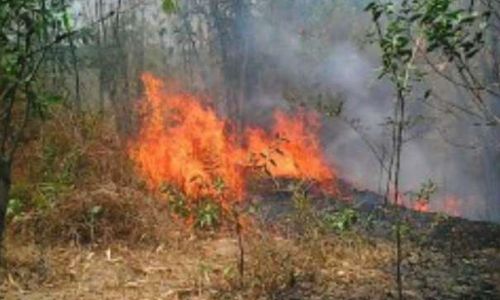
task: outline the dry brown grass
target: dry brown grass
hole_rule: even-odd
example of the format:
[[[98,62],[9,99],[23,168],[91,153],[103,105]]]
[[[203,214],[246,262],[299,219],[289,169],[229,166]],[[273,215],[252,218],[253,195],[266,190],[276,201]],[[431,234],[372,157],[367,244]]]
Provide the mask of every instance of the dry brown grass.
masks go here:
[[[374,243],[354,236],[340,238],[336,236],[320,235],[313,239],[288,239],[261,231],[250,235],[246,238],[247,260],[244,286],[240,288],[237,273],[229,282],[231,287],[222,291],[218,296],[233,299],[321,299],[330,297],[357,298],[352,292],[363,286],[361,295],[366,295],[367,290],[371,291],[372,299],[384,299],[386,291],[392,287],[392,277],[383,268],[389,264],[393,253],[389,244],[382,242]]]
[[[16,241],[12,235],[7,242],[14,251],[7,251],[7,276],[2,287],[13,300],[22,295],[23,299],[143,299],[289,299],[293,296],[303,299],[314,299],[321,296],[341,295],[345,298],[357,298],[353,292],[362,287],[360,295],[367,295],[368,288],[373,299],[381,299],[389,284],[380,284],[389,280],[380,267],[387,263],[390,252],[385,246],[374,246],[363,251],[353,249],[348,252],[349,246],[338,244],[326,237],[320,238],[325,259],[317,260],[311,245],[265,233],[247,232],[245,239],[246,257],[244,285],[240,287],[236,265],[238,252],[236,239],[226,234],[204,239],[182,234],[172,236],[164,243],[154,246],[137,244],[133,246],[116,241],[94,248],[63,245],[49,246],[41,253],[37,245]]]
[[[245,252],[245,264],[243,281],[239,276],[237,263],[239,250],[232,223],[218,232],[195,232],[181,222],[175,222],[170,218],[166,201],[147,192],[137,178],[112,125],[92,116],[77,117],[56,112],[53,118],[43,126],[41,135],[33,130],[33,141],[24,148],[15,167],[16,192],[27,201],[28,205],[23,214],[11,220],[7,234],[5,265],[0,290],[6,299],[315,299],[387,299],[390,292],[395,288],[393,274],[394,246],[387,241],[369,239],[353,232],[334,236],[324,230],[318,217],[308,204],[308,198],[301,194],[295,195],[296,212],[291,218],[292,225],[281,224],[295,229],[295,234],[281,234],[271,231],[269,227],[254,220],[245,221],[243,240]],[[427,276],[427,269],[440,268],[436,276],[446,277],[449,273],[446,257],[425,253],[416,258],[414,264],[419,265],[426,261],[431,261],[425,270],[418,270],[420,276]],[[420,281],[408,279],[405,292],[408,299],[425,299],[419,289]],[[57,192],[45,195],[40,182],[56,187]],[[46,206],[36,207],[41,199],[48,202]],[[496,251],[490,255],[497,260],[500,254]],[[408,250],[415,245],[405,245]]]
[[[65,185],[48,206],[41,209],[33,207],[11,222],[7,242],[7,274],[4,285],[12,299],[22,295],[26,299],[63,299],[67,298],[94,299],[143,299],[147,298],[174,299],[278,299],[293,295],[301,297],[332,294],[331,289],[335,285],[335,294],[340,294],[339,290],[350,290],[359,282],[370,282],[378,276],[378,289],[382,291],[388,287],[380,284],[380,278],[387,278],[379,267],[386,264],[391,252],[388,246],[375,246],[363,240],[339,238],[325,235],[316,228],[317,222],[309,211],[305,211],[307,218],[296,220],[307,227],[304,237],[285,238],[249,221],[244,234],[245,258],[245,273],[242,283],[237,270],[238,248],[231,224],[219,232],[198,234],[170,218],[166,204],[148,193],[134,174],[123,144],[117,137],[112,125],[92,116],[76,117],[55,112],[52,119],[44,125],[39,136],[24,149],[16,167],[16,179],[22,183],[28,198],[36,199],[40,180]],[[68,173],[62,180],[60,175]]]
[[[134,174],[133,166],[127,156],[126,141],[120,141],[111,121],[89,114],[76,116],[63,109],[55,109],[47,120],[39,130],[29,129],[30,141],[21,150],[14,167],[14,179],[13,194],[22,200],[25,206],[23,214],[11,220],[9,228],[16,234],[35,237],[46,244],[69,241],[80,243],[104,243],[117,240],[135,243],[161,241],[166,227],[170,226],[165,205],[152,199],[141,182]]]
[[[70,196],[62,201],[40,218],[40,224],[43,228],[41,234],[51,241],[71,240],[80,244],[93,243],[106,243],[117,240],[132,243],[154,242],[163,240],[162,235],[162,230],[166,230],[170,224],[166,207],[162,207],[135,190],[116,186],[112,184],[99,186],[94,190],[82,192]]]
[[[132,244],[116,240],[103,243],[96,247],[62,244],[47,245],[44,249],[32,242],[17,239],[15,235],[9,235],[7,240],[6,275],[1,288],[8,299],[212,299],[390,299],[395,287],[393,273],[393,245],[384,241],[370,241],[354,236],[317,236],[315,241],[299,239],[290,239],[255,228],[245,232],[245,277],[241,286],[237,269],[238,247],[236,238],[229,232],[200,237],[178,228],[170,228],[165,233],[165,241],[156,245],[145,243]],[[405,279],[405,299],[422,299],[440,289],[444,292],[456,287],[446,266],[447,257],[429,252],[418,254],[410,250],[413,263],[419,265],[418,272]],[[428,276],[433,285],[425,293],[415,276]],[[500,252],[491,252],[487,265],[498,259]]]
[[[218,256],[213,253],[214,246],[219,246],[226,242],[207,241],[203,242],[185,239],[176,244],[162,245],[155,247],[137,247],[132,249],[122,244],[114,243],[105,248],[82,248],[71,246],[58,246],[47,249],[44,255],[44,271],[36,267],[40,264],[40,257],[33,246],[17,245],[11,241],[19,251],[7,252],[8,274],[3,284],[7,299],[16,299],[20,296],[24,299],[195,299],[208,299],[214,291],[211,285],[222,272],[223,260],[229,258]]]

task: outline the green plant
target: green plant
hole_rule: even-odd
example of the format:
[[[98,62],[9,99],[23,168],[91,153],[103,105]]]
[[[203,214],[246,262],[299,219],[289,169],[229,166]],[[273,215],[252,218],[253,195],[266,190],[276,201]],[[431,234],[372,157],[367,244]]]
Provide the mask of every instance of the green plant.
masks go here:
[[[6,213],[7,217],[14,218],[18,217],[28,209],[29,209],[32,196],[33,192],[32,189],[32,185],[26,182],[20,181],[13,185],[11,190],[9,204],[7,208],[7,212]]]
[[[35,185],[35,194],[33,195],[32,202],[33,207],[38,211],[42,211],[51,207],[59,198],[63,192],[67,191],[67,186],[63,184],[55,182],[42,182]]]
[[[186,220],[193,219],[195,227],[202,229],[210,229],[219,226],[221,222],[222,212],[220,205],[217,202],[210,198],[206,198],[196,201],[187,199],[189,198],[175,187],[169,184],[164,184],[160,189],[167,199],[169,205],[169,209],[174,215]],[[218,188],[223,189],[223,183],[219,183]]]
[[[437,191],[437,186],[432,180],[428,180],[430,181],[423,183],[418,191],[410,194],[411,199],[418,205],[417,210],[418,208],[419,207],[428,207],[431,198]]]
[[[89,229],[90,242],[94,242],[95,240],[95,229],[96,223],[98,219],[102,214],[104,210],[102,206],[96,205],[91,207],[87,213],[86,219],[86,223]]]
[[[163,11],[167,14],[171,14],[179,10],[179,5],[178,0],[163,0],[162,3],[162,7]]]
[[[20,199],[16,198],[11,198],[8,205],[6,214],[8,218],[10,217],[14,218],[20,216],[22,213],[24,209],[24,207],[23,203]]]
[[[366,6],[366,10],[371,14],[375,29],[376,40],[381,50],[381,68],[380,77],[387,77],[393,86],[396,95],[394,105],[393,116],[389,118],[387,123],[390,127],[392,132],[392,150],[387,171],[388,175],[386,200],[391,186],[393,189],[393,198],[396,202],[400,197],[400,177],[402,164],[401,160],[406,133],[409,127],[419,116],[410,116],[408,110],[409,100],[418,99],[415,95],[414,86],[416,82],[422,82],[425,77],[425,70],[419,60],[422,56],[427,63],[431,54],[443,57],[450,63],[454,63],[458,72],[466,83],[465,87],[477,86],[478,79],[472,74],[469,60],[477,54],[484,44],[482,31],[490,12],[480,13],[474,10],[474,3],[467,9],[462,8],[458,2],[453,0],[404,0],[397,3],[393,1],[372,1]],[[398,297],[402,300],[401,251],[401,219],[397,208],[396,234],[397,262],[396,278],[398,289]],[[491,114],[477,90],[473,89],[474,103],[480,112],[489,118]],[[431,96],[430,88],[423,96],[425,100]]]
[[[300,182],[292,185],[292,192],[293,190],[292,198],[294,209],[292,216],[292,221],[294,225],[298,230],[302,232],[302,236],[306,239],[313,239],[317,237],[318,233],[322,228],[320,219],[317,214],[312,205],[311,200],[307,193],[307,187],[305,182]]]
[[[40,174],[40,179],[46,182],[54,182],[67,184],[69,185],[74,183],[78,176],[78,172],[80,171],[80,163],[84,155],[82,147],[77,143],[72,145],[67,142],[74,137],[60,136],[51,133],[50,137],[42,139],[42,153],[41,162],[34,171],[38,174]]]
[[[337,212],[327,214],[322,218],[327,228],[334,230],[338,232],[344,232],[351,229],[353,225],[357,222],[359,218],[358,213],[353,209],[349,208],[345,208]]]
[[[221,210],[219,205],[210,200],[205,200],[198,204],[196,208],[196,218],[195,223],[197,227],[203,229],[207,229],[216,227],[220,225],[221,219]]]
[[[163,184],[160,190],[165,196],[168,202],[169,210],[174,214],[184,219],[186,219],[190,216],[191,212],[185,197],[178,189],[173,186],[169,184]]]
[[[392,231],[396,237],[398,229],[400,232],[401,238],[406,238],[410,236],[413,232],[412,231],[413,227],[412,226],[409,222],[400,222],[402,223],[398,226],[401,228],[397,229],[399,228],[395,225],[392,226]]]
[[[225,266],[222,271],[223,278],[227,281],[233,281],[236,276],[237,272],[235,272],[234,266],[230,265],[226,266]]]

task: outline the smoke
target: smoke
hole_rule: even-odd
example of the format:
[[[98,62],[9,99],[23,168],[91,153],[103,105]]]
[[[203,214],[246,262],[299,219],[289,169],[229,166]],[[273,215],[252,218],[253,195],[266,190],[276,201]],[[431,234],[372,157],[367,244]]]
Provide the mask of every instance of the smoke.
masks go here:
[[[338,29],[332,23],[317,36],[314,26],[307,23],[306,9],[273,16],[271,20],[261,16],[256,18],[249,24],[248,33],[253,35],[255,44],[252,55],[263,59],[262,68],[258,71],[264,79],[259,86],[260,93],[255,96],[247,107],[247,113],[253,114],[257,111],[268,111],[277,106],[287,105],[283,95],[287,89],[294,88],[301,90],[305,101],[310,100],[308,93],[341,95],[344,102],[342,117],[325,119],[323,139],[326,154],[339,171],[340,176],[359,187],[384,192],[386,178],[381,171],[380,157],[388,157],[391,141],[390,130],[386,124],[388,119],[392,115],[393,91],[389,83],[377,78],[380,65],[374,48],[353,39],[354,35],[363,35],[367,31],[351,32],[356,24],[365,22],[362,11],[355,12],[356,16]],[[458,199],[461,213],[465,218],[477,219],[500,220],[500,214],[493,212],[500,197],[494,190],[493,195],[484,193],[484,175],[480,166],[481,152],[457,146],[451,142],[455,137],[444,138],[442,130],[435,130],[445,124],[448,132],[457,135],[461,144],[476,144],[477,131],[465,119],[455,120],[450,116],[438,114],[421,103],[412,103],[409,109],[410,115],[423,119],[421,123],[407,131],[408,140],[404,146],[402,161],[402,190],[417,192],[423,184],[430,180],[438,185],[438,192],[431,200],[431,209],[438,211],[446,211],[445,198],[454,197]],[[294,14],[303,16],[294,20],[289,17]],[[445,91],[452,87],[441,83]],[[345,17],[339,22],[346,22]],[[295,7],[299,10],[305,7]]]
[[[205,15],[210,15],[205,25],[199,25],[199,42],[196,46],[198,66],[190,66],[199,72],[190,82],[207,90],[219,90],[224,83],[224,68],[219,51],[228,55],[232,71],[247,67],[246,88],[250,90],[242,108],[245,122],[261,125],[272,124],[272,112],[275,108],[286,109],[290,107],[290,98],[314,107],[317,102],[336,105],[343,103],[340,116],[324,118],[322,136],[326,156],[338,171],[339,175],[359,188],[384,193],[386,176],[381,170],[380,159],[388,160],[391,144],[391,130],[387,123],[392,114],[394,99],[394,90],[389,82],[379,79],[380,58],[377,48],[364,41],[372,22],[358,3],[355,8],[352,1],[292,1],[272,1],[255,2],[251,7],[246,20],[236,22],[240,38],[232,37],[230,28],[224,27],[224,33],[217,32],[211,8],[205,6]],[[402,161],[402,190],[417,192],[423,184],[431,180],[438,186],[438,191],[430,201],[431,209],[446,212],[446,198],[453,197],[457,199],[461,214],[468,218],[500,221],[500,195],[496,180],[488,162],[499,153],[495,137],[499,135],[473,126],[474,121],[468,116],[458,116],[437,110],[429,104],[417,99],[408,106],[409,115],[420,122],[406,132]],[[439,98],[468,102],[467,95],[441,80],[431,78],[432,89]],[[181,47],[177,45],[175,61],[185,61]],[[416,85],[416,95],[424,93],[427,87]],[[169,32],[175,37],[179,26],[170,26]],[[180,42],[171,38],[168,43],[174,46]],[[237,74],[233,74],[232,83],[238,82]],[[195,22],[202,24],[199,14]],[[234,53],[235,49],[248,53]],[[217,61],[213,65],[206,61]],[[216,100],[223,98],[219,93]]]

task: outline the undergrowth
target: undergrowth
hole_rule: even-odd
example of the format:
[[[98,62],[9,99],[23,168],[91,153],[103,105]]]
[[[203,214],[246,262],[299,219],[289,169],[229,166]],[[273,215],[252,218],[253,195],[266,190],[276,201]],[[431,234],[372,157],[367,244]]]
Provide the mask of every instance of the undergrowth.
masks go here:
[[[355,235],[343,234],[349,231],[357,217],[354,212],[346,210],[327,215],[318,213],[313,206],[304,183],[298,183],[293,187],[292,200],[295,208],[289,219],[294,235],[284,238],[240,211],[241,207],[225,208],[213,199],[207,198],[192,201],[172,186],[166,186],[156,194],[148,191],[145,184],[134,175],[134,169],[126,153],[126,144],[120,141],[112,123],[97,116],[84,114],[80,116],[72,115],[54,108],[49,118],[38,130],[32,129],[30,140],[17,161],[9,211],[9,225],[10,235],[31,239],[42,249],[58,244],[70,242],[79,245],[102,245],[106,247],[113,242],[119,241],[134,245],[151,245],[155,247],[167,247],[179,239],[179,232],[195,230],[210,231],[225,228],[218,233],[228,235],[237,242],[233,263],[224,267],[224,282],[216,286],[217,299],[233,299],[235,295],[247,299],[280,299],[295,293],[300,294],[314,286],[317,293],[322,291],[332,279],[338,280],[337,270],[340,263],[354,266],[359,263],[374,268],[387,261],[390,251],[378,248],[373,244]],[[209,273],[210,268],[203,268],[203,274]],[[176,223],[174,215],[182,221]]]
[[[72,241],[83,244],[103,242],[117,239],[132,242],[161,239],[160,233],[156,232],[166,223],[165,210],[161,204],[151,200],[142,183],[134,175],[132,164],[126,156],[126,144],[119,139],[112,122],[92,114],[73,115],[62,109],[55,107],[49,113],[46,120],[38,130],[30,129],[30,141],[23,149],[14,167],[14,178],[8,217],[11,230],[17,233],[23,232],[45,242]]]

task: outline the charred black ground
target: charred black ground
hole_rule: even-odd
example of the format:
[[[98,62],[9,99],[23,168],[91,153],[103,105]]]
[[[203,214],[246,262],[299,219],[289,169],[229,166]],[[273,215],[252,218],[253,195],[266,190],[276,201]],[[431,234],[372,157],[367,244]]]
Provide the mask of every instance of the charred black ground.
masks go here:
[[[351,214],[349,219],[344,218],[346,230],[338,227],[325,229],[328,235],[337,235],[354,233],[376,245],[381,240],[395,243],[394,225],[399,217],[405,227],[405,245],[404,272],[405,280],[420,292],[423,299],[495,299],[500,297],[500,291],[497,283],[500,267],[500,257],[498,253],[500,246],[500,225],[492,222],[474,221],[458,217],[449,216],[439,213],[421,212],[409,209],[384,205],[384,197],[374,192],[358,190],[347,183],[341,182],[341,193],[351,195],[346,201],[318,194],[318,190],[313,188],[309,191],[311,213],[320,219],[324,220],[333,215]],[[303,237],[308,225],[290,221],[298,208],[292,191],[285,189],[277,192],[257,196],[256,204],[259,217],[267,224],[287,236]],[[312,292],[299,283],[297,287],[279,293],[277,297],[281,299],[301,299],[309,297]],[[292,186],[292,182],[282,181],[281,186]],[[396,296],[390,293],[386,297],[391,298]],[[394,213],[396,209],[400,210],[398,214]],[[393,272],[390,267],[387,272]]]

